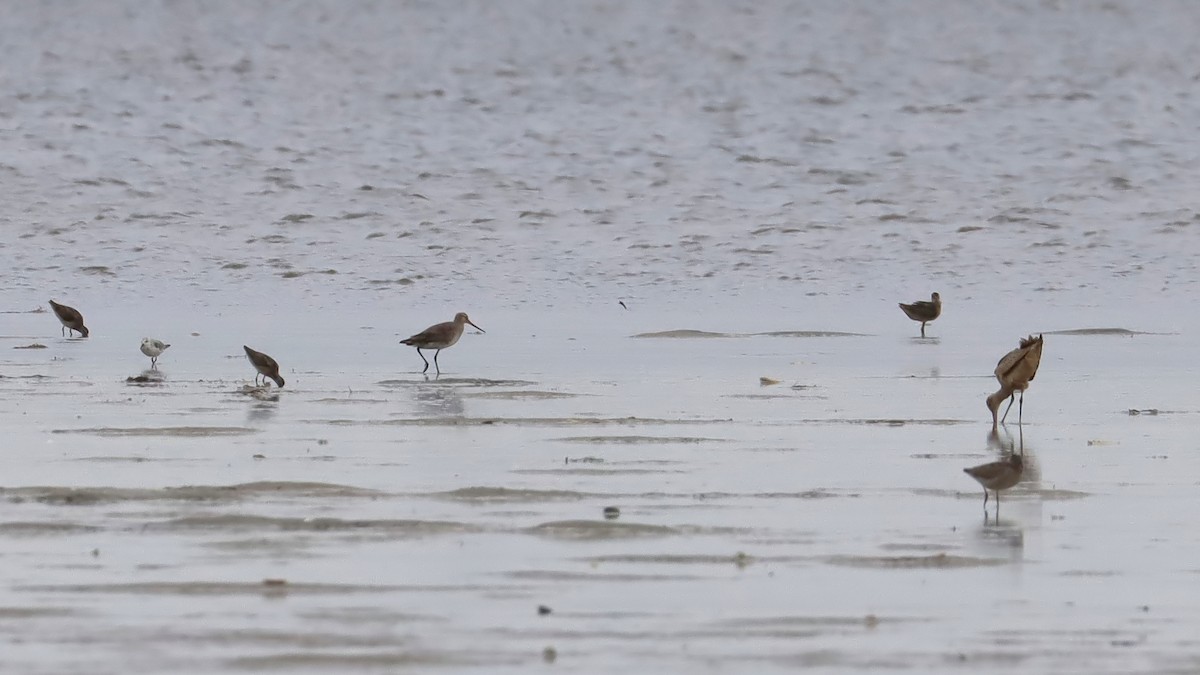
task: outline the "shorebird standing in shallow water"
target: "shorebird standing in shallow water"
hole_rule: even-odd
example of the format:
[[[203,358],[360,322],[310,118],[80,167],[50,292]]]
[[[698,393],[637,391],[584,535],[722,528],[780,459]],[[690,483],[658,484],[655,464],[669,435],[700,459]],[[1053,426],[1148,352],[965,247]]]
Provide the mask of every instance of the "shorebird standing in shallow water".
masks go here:
[[[925,323],[935,321],[940,315],[942,306],[939,293],[933,292],[930,301],[916,301],[910,304],[899,303],[899,306],[906,315],[912,320],[921,322],[921,337],[925,337]]]
[[[1000,491],[1014,487],[1020,480],[1024,469],[1023,454],[1012,453],[1007,458],[962,470],[982,485],[985,493],[984,508],[986,513],[989,489],[996,493],[997,503],[997,519],[999,515]]]
[[[61,323],[63,327],[63,333],[69,330],[78,332],[86,339],[89,335],[89,329],[84,325],[83,318],[80,312],[73,308],[50,300],[49,303],[54,313]]]
[[[263,376],[263,380],[264,386],[266,378],[270,378],[274,380],[281,389],[284,385],[285,381],[279,374],[279,366],[273,358],[266,354],[254,350],[244,345],[245,352],[249,360],[255,368],[259,375]],[[258,383],[257,374],[256,376],[256,386]]]
[[[1036,338],[1031,335],[1021,340],[1018,348],[1011,351],[1000,359],[994,373],[1000,385],[1000,389],[987,397],[986,403],[993,417],[993,432],[997,432],[998,424],[997,420],[999,404],[1008,396],[1009,405],[999,423],[1004,422],[1011,407],[1013,398],[1020,392],[1019,415],[1018,424],[1021,424],[1023,409],[1023,394],[1036,375],[1039,366],[1043,348],[1043,337],[1040,333]]]
[[[164,343],[160,340],[147,337],[143,339],[140,348],[142,353],[151,358],[151,365],[152,369],[156,369],[156,358],[172,345]]]
[[[453,321],[436,324],[415,335],[401,341],[402,344],[416,347],[418,352],[425,364],[422,374],[427,372],[429,364],[421,352],[422,349],[435,349],[434,363],[436,371],[440,376],[440,367],[437,360],[441,350],[455,345],[463,333],[467,323],[482,332],[486,332],[469,320],[467,313],[460,312],[455,315]]]

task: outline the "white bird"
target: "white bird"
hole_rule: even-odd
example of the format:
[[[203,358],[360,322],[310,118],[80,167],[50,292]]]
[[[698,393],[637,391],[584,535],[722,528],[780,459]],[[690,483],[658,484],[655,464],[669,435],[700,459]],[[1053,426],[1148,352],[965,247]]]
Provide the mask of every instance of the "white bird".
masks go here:
[[[140,347],[142,353],[151,358],[151,367],[156,369],[156,359],[171,345],[165,343],[160,340],[146,337],[143,340]]]

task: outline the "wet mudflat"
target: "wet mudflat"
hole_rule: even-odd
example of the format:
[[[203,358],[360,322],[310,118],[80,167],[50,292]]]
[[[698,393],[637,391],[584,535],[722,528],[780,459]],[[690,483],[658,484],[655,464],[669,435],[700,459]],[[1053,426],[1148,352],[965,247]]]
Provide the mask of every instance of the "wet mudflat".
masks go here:
[[[6,662],[25,672],[179,668],[201,672],[273,670],[523,670],[548,660],[575,672],[622,668],[788,671],[797,667],[1007,670],[1014,667],[1118,672],[1138,663],[1164,671],[1190,664],[1196,608],[1185,599],[1196,578],[1200,541],[1187,527],[1198,462],[1185,432],[1200,412],[1166,404],[1161,379],[1115,368],[1120,393],[1078,387],[1084,365],[1125,339],[1166,355],[1186,344],[1178,335],[1066,334],[1048,338],[1043,372],[1027,396],[1023,429],[1011,424],[993,439],[982,399],[995,385],[960,349],[898,335],[740,337],[729,351],[681,330],[653,340],[580,322],[581,340],[547,337],[532,346],[506,329],[463,338],[453,370],[436,379],[402,371],[415,354],[390,352],[396,370],[377,380],[337,369],[332,356],[293,340],[288,357],[312,372],[294,374],[280,356],[289,386],[257,396],[248,362],[214,359],[227,377],[205,380],[186,364],[161,363],[156,387],[125,382],[138,361],[86,369],[82,350],[104,363],[105,343],[49,339],[51,352],[5,350],[9,375],[0,380],[9,479],[0,491],[0,528],[9,583],[0,591]],[[960,470],[1024,447],[1025,478],[985,520],[981,490]],[[706,349],[706,365],[680,371],[671,354]],[[638,377],[596,377],[619,357]],[[483,352],[508,354],[513,365],[488,365]],[[385,338],[346,360],[394,348]],[[526,317],[515,314],[490,317],[498,329]],[[497,374],[494,379],[464,374],[463,367]],[[1154,403],[1159,414],[1128,414]],[[760,371],[781,384],[760,385]]]
[[[1198,192],[1195,3],[907,2],[442,2],[166,3],[7,3],[0,36],[0,526],[0,671],[38,674],[160,672],[525,672],[546,667],[578,673],[827,671],[1173,673],[1200,668],[1195,592],[1200,556],[1195,520],[1200,402],[1195,393]],[[1045,358],[1016,425],[991,438],[985,400],[996,361],[1027,334],[1045,333]],[[440,355],[441,378],[427,378],[405,338],[462,310],[483,326]],[[1024,449],[1024,476],[985,521],[980,487],[961,470]],[[945,308],[923,338],[896,305],[935,293]],[[255,387],[244,346],[278,359],[287,387]],[[92,332],[87,340],[63,338],[48,299],[79,308]],[[153,368],[137,347],[146,336],[172,344]]]

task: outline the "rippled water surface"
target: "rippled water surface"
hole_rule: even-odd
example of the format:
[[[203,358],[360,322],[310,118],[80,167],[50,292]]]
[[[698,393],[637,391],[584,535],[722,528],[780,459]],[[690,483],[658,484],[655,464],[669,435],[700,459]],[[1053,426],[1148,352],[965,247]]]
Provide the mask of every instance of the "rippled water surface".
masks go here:
[[[791,672],[804,666],[825,671],[1170,673],[1200,669],[1198,578],[1196,339],[1198,44],[1196,3],[457,2],[10,3],[0,9],[0,432],[0,671],[25,673],[236,672]],[[1045,334],[1043,365],[1027,395],[1031,419],[988,436],[994,363],[1029,333]],[[480,326],[440,356],[440,377],[398,341],[461,310]],[[980,488],[960,470],[1024,449],[1024,478],[985,519]],[[923,338],[896,306],[938,290],[946,309]],[[254,387],[242,344],[274,355],[288,384],[282,389]],[[63,338],[47,299],[80,308],[92,337]],[[136,347],[146,334],[171,343],[154,371]]]

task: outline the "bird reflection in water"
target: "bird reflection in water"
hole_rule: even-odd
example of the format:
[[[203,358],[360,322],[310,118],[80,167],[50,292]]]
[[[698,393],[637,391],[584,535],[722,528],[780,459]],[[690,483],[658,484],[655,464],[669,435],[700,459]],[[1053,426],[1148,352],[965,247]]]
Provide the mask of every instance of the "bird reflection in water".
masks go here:
[[[254,404],[249,407],[247,411],[247,423],[263,423],[268,422],[274,418],[279,408],[275,402],[267,401],[262,401]]]
[[[459,387],[453,384],[431,382],[427,384],[415,386],[415,398],[420,416],[436,418],[441,417],[463,417],[465,413],[465,408]]]

